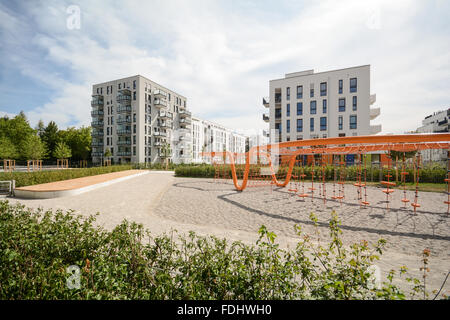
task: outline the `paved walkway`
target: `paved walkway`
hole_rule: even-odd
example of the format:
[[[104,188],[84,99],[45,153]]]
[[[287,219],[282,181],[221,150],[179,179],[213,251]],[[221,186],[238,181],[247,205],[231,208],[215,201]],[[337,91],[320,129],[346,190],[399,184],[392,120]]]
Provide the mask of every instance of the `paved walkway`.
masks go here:
[[[142,170],[124,170],[126,171],[121,171],[103,174],[78,178],[47,183],[16,188],[16,190],[36,191],[40,192],[51,191],[55,191],[72,190],[81,188],[105,182],[120,178],[127,176],[134,175],[138,173],[142,172]]]

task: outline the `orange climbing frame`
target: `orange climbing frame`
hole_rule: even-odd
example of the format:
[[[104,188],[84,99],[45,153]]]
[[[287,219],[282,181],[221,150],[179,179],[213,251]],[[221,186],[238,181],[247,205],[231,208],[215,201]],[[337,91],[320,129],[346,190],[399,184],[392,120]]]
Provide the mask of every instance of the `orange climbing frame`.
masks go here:
[[[303,154],[317,154],[362,153],[392,150],[404,152],[416,150],[435,149],[450,149],[450,133],[437,133],[435,134],[422,134],[388,135],[358,136],[315,139],[291,141],[252,147],[245,155],[245,165],[241,183],[239,183],[236,173],[235,160],[235,154],[227,151],[221,152],[203,152],[201,156],[220,156],[227,157],[230,164],[233,182],[236,190],[241,191],[245,190],[249,181],[250,160],[256,156],[266,158],[269,164],[273,184],[279,187],[284,187],[289,183],[295,163],[296,157]],[[276,169],[272,163],[271,155],[282,155],[289,158],[288,163],[288,169],[284,181],[278,181],[276,177]]]

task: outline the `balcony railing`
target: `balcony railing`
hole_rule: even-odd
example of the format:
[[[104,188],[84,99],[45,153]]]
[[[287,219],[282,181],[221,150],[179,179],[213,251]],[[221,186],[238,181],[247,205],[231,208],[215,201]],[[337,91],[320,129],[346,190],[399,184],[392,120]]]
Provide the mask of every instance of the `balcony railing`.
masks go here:
[[[131,105],[127,105],[123,106],[118,106],[116,110],[118,114],[119,113],[130,113],[132,110]]]
[[[263,97],[263,105],[267,108],[269,108],[269,97]]]
[[[91,135],[95,137],[97,137],[104,136],[104,132],[102,131],[93,131]]]
[[[382,125],[380,124],[376,125],[370,125],[370,133],[372,134],[376,134],[380,132],[381,132],[382,128]]]
[[[155,132],[154,131],[153,136],[158,137],[165,137],[168,135],[164,132],[158,131],[159,132]]]
[[[184,119],[180,119],[180,124],[191,124],[191,119],[185,118]]]
[[[155,141],[153,145],[155,147],[161,147],[162,146],[162,142],[158,141]]]
[[[165,111],[161,110],[159,113],[159,117],[162,119],[172,119],[172,114],[169,113]]]
[[[171,128],[171,124],[166,122],[167,123],[162,123],[158,126],[161,128],[162,128],[166,129]]]
[[[155,97],[165,98],[167,97],[167,93],[164,91],[159,89],[155,89],[153,94],[154,94]]]
[[[126,135],[131,134],[131,129],[118,129],[117,131],[117,135]]]
[[[91,124],[91,126],[103,126],[104,124],[103,120],[95,120],[97,121],[92,121]]]
[[[103,100],[103,96],[101,95],[92,95],[92,99],[93,98],[91,102],[91,106],[103,106],[104,102]]]
[[[126,103],[128,104],[131,100],[131,96],[127,95],[119,94],[118,96],[117,94],[116,101],[119,103],[124,104],[122,103]]]
[[[129,151],[118,151],[117,154],[117,156],[131,156],[131,152]]]
[[[95,111],[91,111],[91,116],[102,116],[104,115],[104,111],[102,110],[93,110]]]
[[[167,106],[167,102],[163,100],[159,99],[155,99],[153,105],[156,107],[165,107]]]
[[[370,108],[370,120],[372,120],[379,116],[380,114],[380,108]]]
[[[102,141],[93,141],[91,145],[94,147],[96,147],[103,146],[104,144],[104,142]]]
[[[103,152],[93,152],[90,154],[94,157],[102,157],[103,156]]]
[[[184,109],[185,110],[180,110],[179,113],[181,117],[191,117],[192,113]]]
[[[269,122],[270,118],[269,120],[269,115],[267,114],[263,114],[263,119],[265,122]]]
[[[118,140],[117,143],[117,145],[131,145],[131,140]]]
[[[117,120],[117,124],[120,124],[131,123],[131,118],[118,118]]]

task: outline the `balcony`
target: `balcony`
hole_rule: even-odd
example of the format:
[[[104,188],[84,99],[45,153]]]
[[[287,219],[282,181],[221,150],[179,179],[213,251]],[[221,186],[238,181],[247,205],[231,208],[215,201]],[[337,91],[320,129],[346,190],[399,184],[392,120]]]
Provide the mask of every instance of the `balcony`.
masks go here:
[[[116,101],[121,104],[130,104],[131,102],[131,96],[119,94],[116,98]]]
[[[183,119],[181,119],[179,120],[180,124],[191,124],[191,119],[185,118]]]
[[[269,108],[269,101],[270,103],[269,97],[263,97],[263,103],[264,107]]]
[[[100,137],[104,136],[104,132],[102,131],[93,131],[91,135],[94,137]]]
[[[117,143],[117,145],[131,145],[131,140],[118,140]]]
[[[118,118],[117,120],[117,124],[124,124],[131,123],[131,118]]]
[[[191,117],[192,113],[184,109],[185,110],[180,110],[180,112],[179,113],[180,117]]]
[[[153,93],[155,97],[161,98],[165,98],[167,97],[167,93],[165,91],[158,89],[154,90],[154,93]]]
[[[263,119],[265,122],[269,122],[270,121],[269,116],[268,114],[263,114]]]
[[[91,122],[91,126],[94,127],[99,126],[103,126],[104,124],[103,120],[95,120]]]
[[[93,152],[90,154],[94,157],[102,157],[103,156],[103,152]]]
[[[168,120],[172,119],[172,114],[162,110],[159,113],[159,118],[163,120],[167,120],[170,119]]]
[[[380,109],[379,107],[377,108],[370,108],[370,120],[372,120],[379,116],[380,114]]]
[[[155,99],[153,104],[155,107],[162,108],[167,106],[167,102],[163,100],[159,99]]]
[[[158,137],[165,137],[168,135],[164,132],[159,131],[157,132],[153,132],[153,136]]]
[[[376,134],[380,132],[381,132],[382,128],[382,125],[380,124],[376,125],[370,125],[370,134]]]
[[[95,111],[91,111],[91,116],[102,116],[104,115],[104,111],[102,110],[93,110]]]
[[[129,151],[118,151],[117,154],[117,156],[131,156],[131,152]]]
[[[117,129],[117,135],[127,135],[131,134],[131,129]]]
[[[101,95],[92,95],[92,99],[93,98],[91,102],[91,106],[103,106],[104,102],[103,100],[103,96]]]
[[[153,145],[154,147],[158,147],[158,148],[162,147],[162,142],[158,141],[155,141]]]
[[[165,129],[171,129],[171,123],[167,122],[163,123],[160,123],[159,127]]]
[[[371,96],[370,94],[369,100],[369,104],[371,105],[375,103],[376,101],[376,94],[372,94]]]
[[[100,147],[104,145],[104,142],[102,141],[93,141],[91,145],[94,147]]]
[[[121,105],[119,105],[116,110],[118,114],[119,113],[131,113],[132,110],[131,105],[119,106]]]

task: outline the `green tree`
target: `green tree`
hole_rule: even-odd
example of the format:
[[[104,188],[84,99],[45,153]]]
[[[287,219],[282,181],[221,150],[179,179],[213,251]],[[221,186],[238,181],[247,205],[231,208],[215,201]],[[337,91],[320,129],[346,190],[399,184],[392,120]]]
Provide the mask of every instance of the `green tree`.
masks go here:
[[[44,122],[40,119],[36,127],[35,126],[35,130],[36,130],[39,137],[42,138],[45,128]]]
[[[47,152],[47,150],[44,142],[42,142],[40,138],[36,135],[29,135],[23,145],[23,155],[24,155],[26,159],[33,160],[40,160],[46,156]]]
[[[45,143],[48,149],[49,153],[48,153],[50,157],[53,157],[53,154],[55,150],[57,142],[59,141],[58,132],[58,127],[54,121],[50,121],[44,130],[41,137],[43,142]]]
[[[7,117],[0,118],[0,137],[4,137],[8,138],[18,152],[17,157],[23,159],[27,158],[26,157],[23,152],[23,148],[25,143],[29,136],[34,135],[36,131],[31,128],[27,119],[22,111],[20,114],[11,119]]]
[[[168,165],[169,157],[170,157],[172,153],[171,146],[169,143],[166,142],[162,145],[160,157],[165,160],[164,161],[166,170],[168,169]]]
[[[3,136],[4,137],[0,137],[0,159],[16,159],[18,155],[17,151],[14,145],[7,137]]]
[[[72,157],[72,153],[70,147],[68,146],[63,142],[58,142],[53,153],[53,156],[58,159],[66,159]]]
[[[84,127],[79,128],[71,127],[64,130],[60,130],[58,133],[58,141],[61,141],[68,145],[72,151],[72,159],[77,160],[86,160],[90,158],[92,137],[91,139],[91,127]]]

